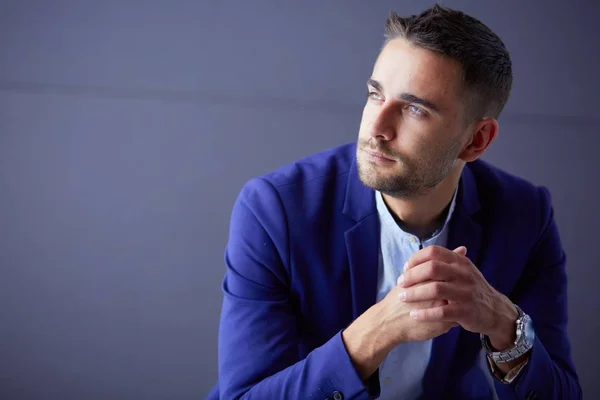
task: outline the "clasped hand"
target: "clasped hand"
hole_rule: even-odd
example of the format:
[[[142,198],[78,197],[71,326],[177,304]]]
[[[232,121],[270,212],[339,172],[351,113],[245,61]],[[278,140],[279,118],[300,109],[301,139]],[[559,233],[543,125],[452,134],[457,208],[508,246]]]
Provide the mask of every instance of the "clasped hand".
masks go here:
[[[463,245],[453,251],[439,246],[429,246],[412,255],[404,267],[404,271],[398,279],[398,296],[401,301],[408,303],[416,303],[435,300],[434,306],[427,308],[415,308],[410,311],[410,316],[418,321],[441,322],[453,322],[472,332],[481,333],[491,336],[497,336],[502,330],[502,321],[506,321],[507,309],[509,315],[512,304],[507,298],[492,287],[466,255],[467,250]]]

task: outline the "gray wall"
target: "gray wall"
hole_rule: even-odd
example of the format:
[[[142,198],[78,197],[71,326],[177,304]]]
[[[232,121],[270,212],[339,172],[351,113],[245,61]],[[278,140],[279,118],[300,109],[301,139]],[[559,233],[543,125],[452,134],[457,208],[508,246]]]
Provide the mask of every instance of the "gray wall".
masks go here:
[[[245,180],[315,151],[356,139],[367,77],[381,42],[383,22],[389,10],[413,14],[431,5],[424,1],[116,1],[0,0],[0,399],[201,399],[216,381],[216,349],[224,249],[232,203]],[[598,173],[600,65],[599,3],[594,1],[456,1],[443,2],[479,17],[502,36],[514,59],[515,81],[513,95],[501,120],[501,135],[484,158],[550,189],[569,259],[570,331],[574,354],[586,398],[600,398],[597,364],[599,326],[595,290],[600,273],[597,254],[598,208]]]

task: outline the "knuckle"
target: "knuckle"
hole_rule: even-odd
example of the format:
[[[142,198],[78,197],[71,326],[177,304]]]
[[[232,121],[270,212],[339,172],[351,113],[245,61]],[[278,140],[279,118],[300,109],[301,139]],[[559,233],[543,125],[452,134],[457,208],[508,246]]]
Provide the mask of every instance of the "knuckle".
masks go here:
[[[468,284],[473,285],[474,285],[476,281],[474,275],[472,274],[467,274],[465,279]]]
[[[433,245],[428,247],[429,251],[428,254],[432,256],[435,256],[439,254],[439,248],[437,246]]]
[[[439,262],[435,261],[430,261],[427,270],[427,274],[428,272],[429,277],[435,277],[439,272],[439,267],[440,269]]]

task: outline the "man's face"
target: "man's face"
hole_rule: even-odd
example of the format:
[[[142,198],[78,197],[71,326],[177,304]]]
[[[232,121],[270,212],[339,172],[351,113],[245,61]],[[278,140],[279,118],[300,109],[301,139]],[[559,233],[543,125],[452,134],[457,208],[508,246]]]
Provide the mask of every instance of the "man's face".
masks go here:
[[[394,39],[385,46],[375,64],[371,78],[368,83],[368,98],[363,111],[357,146],[357,160],[360,179],[367,187],[400,197],[410,197],[425,193],[443,180],[457,162],[459,154],[466,144],[465,107],[461,95],[460,65],[456,62],[425,49],[411,45],[403,39]]]

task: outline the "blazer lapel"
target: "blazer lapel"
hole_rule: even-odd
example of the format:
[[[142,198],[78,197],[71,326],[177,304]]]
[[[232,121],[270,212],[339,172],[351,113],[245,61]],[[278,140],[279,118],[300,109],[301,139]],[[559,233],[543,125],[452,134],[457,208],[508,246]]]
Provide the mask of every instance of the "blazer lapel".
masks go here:
[[[480,206],[475,180],[468,163],[462,174],[459,186],[459,191],[455,208],[449,224],[449,230],[447,246],[451,250],[462,245],[467,247],[467,256],[475,266],[479,266],[480,256],[481,235],[482,231],[481,227],[474,217],[479,210]],[[451,329],[448,333],[433,339],[431,358],[423,382],[424,398],[442,398],[454,356],[458,338],[462,329],[460,326]]]
[[[379,236],[378,234],[379,222],[377,215],[370,215],[359,222],[352,228],[345,232],[345,239],[347,248],[350,272],[350,278],[352,294],[353,318],[357,318],[376,302],[379,252]]]
[[[354,225],[344,233],[348,257],[352,297],[353,318],[355,319],[376,302],[379,253],[380,238],[379,233],[379,220],[376,210],[374,191],[363,185],[358,176],[356,159],[354,159],[349,174],[344,204],[343,213],[351,219]]]

